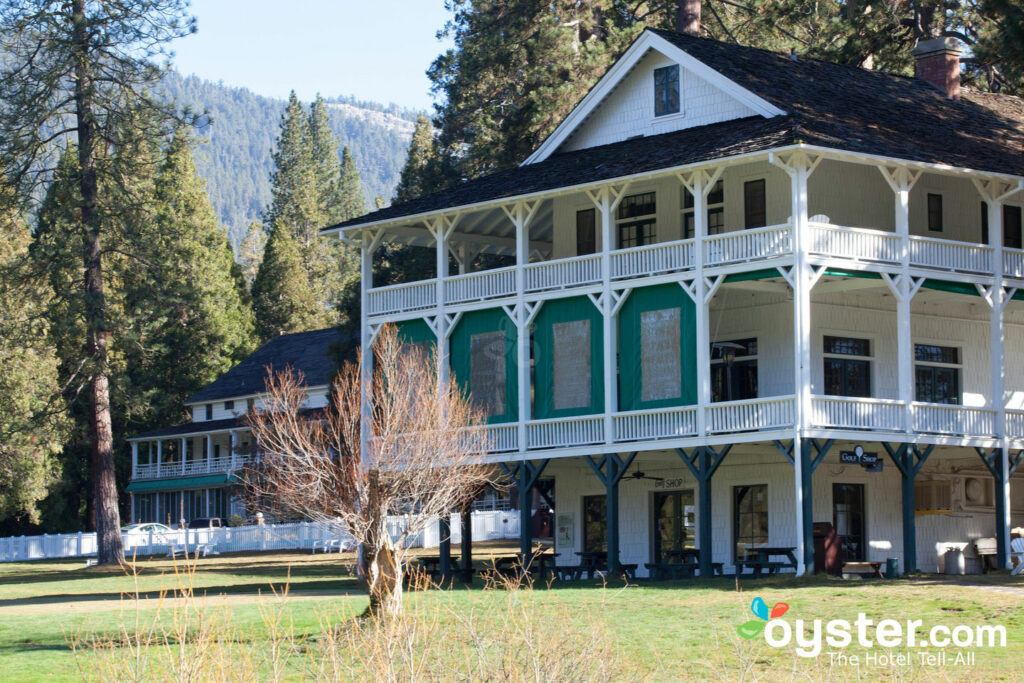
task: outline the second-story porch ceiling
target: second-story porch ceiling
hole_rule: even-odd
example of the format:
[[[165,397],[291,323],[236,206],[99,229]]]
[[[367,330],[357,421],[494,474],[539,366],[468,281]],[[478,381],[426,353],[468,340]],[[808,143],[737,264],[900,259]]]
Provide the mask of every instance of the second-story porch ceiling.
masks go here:
[[[1024,109],[1016,98],[965,91],[962,100],[949,100],[927,83],[914,79],[809,59],[796,60],[767,51],[661,31],[657,33],[712,69],[785,111],[785,115],[767,118],[754,116],[551,155],[543,160],[461,183],[451,189],[392,206],[325,229],[325,234],[342,231],[351,236],[360,226],[409,223],[441,211],[470,208],[507,200],[663,171],[715,160],[728,160],[796,145],[879,160],[895,160],[1009,176],[1018,179],[1024,175]]]

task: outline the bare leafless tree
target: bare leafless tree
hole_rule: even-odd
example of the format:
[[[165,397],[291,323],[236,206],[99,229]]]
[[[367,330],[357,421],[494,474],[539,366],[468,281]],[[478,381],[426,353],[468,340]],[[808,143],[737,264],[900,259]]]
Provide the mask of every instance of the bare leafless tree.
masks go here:
[[[494,475],[492,469],[482,462],[488,443],[478,415],[454,382],[438,383],[433,355],[401,341],[393,326],[384,327],[373,346],[374,370],[366,388],[360,380],[360,361],[345,364],[339,372],[326,408],[309,411],[303,377],[294,371],[268,372],[264,408],[251,410],[247,418],[260,454],[259,462],[245,478],[248,497],[262,511],[279,516],[299,516],[341,527],[362,545],[362,569],[369,588],[371,611],[387,614],[401,613],[403,571],[410,541],[439,517],[459,508]],[[370,391],[369,411],[364,415],[364,389]],[[360,436],[365,427],[370,437],[362,449]]]

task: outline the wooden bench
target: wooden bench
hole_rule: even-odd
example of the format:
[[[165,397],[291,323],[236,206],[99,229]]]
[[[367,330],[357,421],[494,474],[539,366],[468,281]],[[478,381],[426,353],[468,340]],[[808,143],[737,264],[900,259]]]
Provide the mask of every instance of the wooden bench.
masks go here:
[[[866,576],[870,578],[884,578],[881,572],[882,562],[858,561],[856,562],[845,562],[841,570],[842,574],[856,574],[863,577]]]
[[[775,575],[780,569],[791,567],[789,562],[773,561],[745,560],[736,563],[737,574],[742,574],[746,568],[751,570],[754,577],[760,576],[761,572],[765,571],[770,575]]]

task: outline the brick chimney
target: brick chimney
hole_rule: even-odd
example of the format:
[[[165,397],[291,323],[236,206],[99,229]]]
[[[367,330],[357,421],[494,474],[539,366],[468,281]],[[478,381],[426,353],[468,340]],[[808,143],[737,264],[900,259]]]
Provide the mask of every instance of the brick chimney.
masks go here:
[[[949,98],[955,100],[960,98],[960,57],[962,50],[958,41],[953,38],[936,38],[919,42],[912,52],[915,59],[915,77],[931,84],[937,88]]]
[[[698,36],[700,32],[701,20],[701,0],[677,0],[676,30],[681,33],[693,36]]]

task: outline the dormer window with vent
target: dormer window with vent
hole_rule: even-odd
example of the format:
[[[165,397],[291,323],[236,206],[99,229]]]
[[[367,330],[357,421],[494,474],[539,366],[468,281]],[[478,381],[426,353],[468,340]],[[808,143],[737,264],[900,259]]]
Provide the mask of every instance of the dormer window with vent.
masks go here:
[[[662,116],[681,112],[680,111],[679,65],[672,65],[654,69],[655,116]]]

